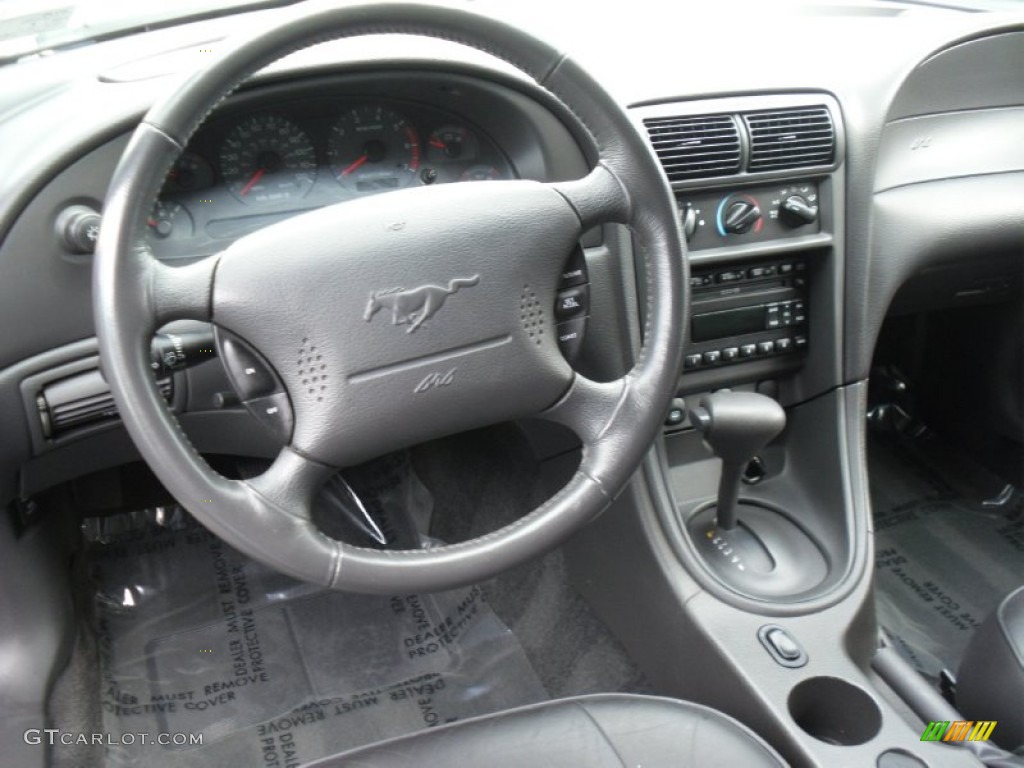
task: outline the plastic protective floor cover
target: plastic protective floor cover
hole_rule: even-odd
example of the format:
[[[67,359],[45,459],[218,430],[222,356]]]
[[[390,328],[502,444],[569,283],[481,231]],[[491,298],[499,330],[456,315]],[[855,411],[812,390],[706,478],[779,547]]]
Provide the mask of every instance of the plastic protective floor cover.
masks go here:
[[[975,628],[992,612],[1003,597],[1024,582],[1024,513],[1018,500],[1001,506],[986,506],[983,501],[996,495],[1004,483],[931,435],[921,440],[873,441],[869,451],[872,499],[874,509],[878,619],[903,655],[923,673],[936,679],[943,668],[956,674],[960,659]]]
[[[479,588],[387,598],[330,592],[289,579],[242,556],[203,529],[178,508],[165,508],[104,519],[90,551],[96,593],[94,621],[100,656],[103,727],[114,741],[136,741],[107,747],[107,765],[212,766],[298,766],[313,759],[403,733],[549,698],[516,638],[487,605]],[[202,735],[202,746],[141,744],[140,733],[154,741],[159,734]]]

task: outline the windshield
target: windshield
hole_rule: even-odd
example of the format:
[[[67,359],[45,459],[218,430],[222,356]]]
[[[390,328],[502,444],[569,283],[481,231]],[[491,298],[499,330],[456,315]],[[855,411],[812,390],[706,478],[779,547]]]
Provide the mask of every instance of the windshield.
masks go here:
[[[79,44],[187,20],[227,15],[242,9],[255,9],[289,4],[297,0],[0,0],[0,59],[8,59]]]
[[[0,0],[0,62],[168,25],[183,21],[227,15],[243,10],[294,4],[300,0]],[[774,5],[791,9],[855,13],[859,10],[885,8],[890,12],[901,7],[908,10],[921,7],[969,12],[1020,9],[1023,0],[797,0],[778,0]],[[494,2],[494,6],[515,9],[520,3]],[[708,10],[708,4],[694,4],[694,11]],[[472,4],[477,8],[492,5],[488,0]]]

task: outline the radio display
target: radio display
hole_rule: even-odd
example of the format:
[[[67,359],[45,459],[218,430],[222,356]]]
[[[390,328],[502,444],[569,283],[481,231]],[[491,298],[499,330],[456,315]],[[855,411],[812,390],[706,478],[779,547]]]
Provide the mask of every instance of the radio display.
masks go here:
[[[766,321],[765,316],[766,308],[763,304],[696,315],[692,317],[691,333],[693,342],[699,342],[756,332],[764,330]]]

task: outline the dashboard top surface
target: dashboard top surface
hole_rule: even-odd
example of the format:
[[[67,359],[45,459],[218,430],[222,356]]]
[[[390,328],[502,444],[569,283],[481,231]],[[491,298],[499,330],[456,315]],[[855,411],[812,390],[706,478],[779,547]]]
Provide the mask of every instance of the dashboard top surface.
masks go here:
[[[481,52],[443,41],[396,34],[321,44],[271,65],[214,115],[194,139],[149,221],[150,240],[159,255],[169,258],[196,256],[225,247],[232,239],[287,214],[402,186],[493,178],[565,179],[581,176],[588,148],[559,121],[558,105],[512,67]],[[999,70],[991,69],[992,55],[957,57],[967,41],[1024,30],[1024,14],[972,14],[906,4],[849,2],[790,8],[730,2],[699,10],[642,3],[626,14],[590,14],[555,5],[541,15],[519,6],[475,5],[558,45],[578,61],[621,103],[635,112],[680,104],[680,113],[716,109],[721,99],[834,98],[843,135],[845,243],[854,291],[864,290],[871,246],[864,232],[887,122],[935,111],[1024,103],[1012,55]],[[12,248],[11,228],[35,196],[60,173],[113,140],[123,140],[154,100],[213,55],[233,32],[274,23],[295,10],[283,8],[159,29],[0,66],[0,234]],[[63,300],[78,334],[54,336],[52,346],[88,336],[86,263],[76,264],[79,273],[25,259],[29,272],[4,287],[29,305]],[[6,364],[50,347],[18,339],[0,357]],[[102,193],[94,180],[91,194],[68,197],[63,203],[102,204]],[[53,232],[52,218],[33,223],[37,239]],[[959,73],[955,88],[943,88],[951,71]],[[352,137],[365,128],[373,134],[357,141]],[[23,297],[31,279],[34,302]]]

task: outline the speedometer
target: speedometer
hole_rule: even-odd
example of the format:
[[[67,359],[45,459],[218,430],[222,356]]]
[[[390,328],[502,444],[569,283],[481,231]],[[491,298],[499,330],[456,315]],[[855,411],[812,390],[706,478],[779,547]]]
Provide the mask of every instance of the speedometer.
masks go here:
[[[219,156],[221,172],[230,191],[243,203],[270,203],[302,198],[310,191],[315,180],[317,167],[313,145],[303,130],[291,120],[277,115],[252,115],[236,125],[228,134],[221,146]]]
[[[380,105],[364,105],[348,110],[331,128],[328,144],[328,162],[339,183],[351,191],[362,194],[397,189],[407,186],[415,179],[421,163],[421,149],[418,135],[413,125],[396,112]]]

